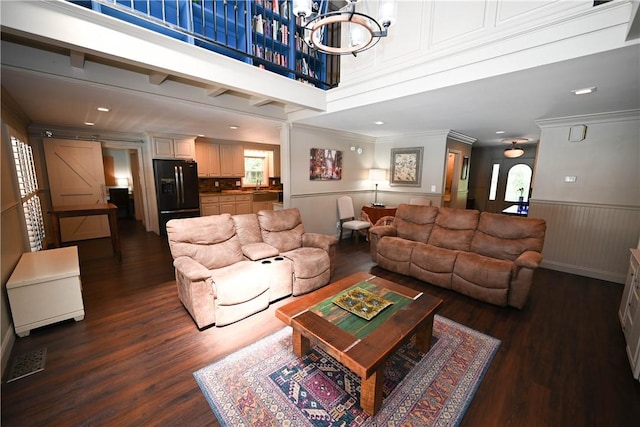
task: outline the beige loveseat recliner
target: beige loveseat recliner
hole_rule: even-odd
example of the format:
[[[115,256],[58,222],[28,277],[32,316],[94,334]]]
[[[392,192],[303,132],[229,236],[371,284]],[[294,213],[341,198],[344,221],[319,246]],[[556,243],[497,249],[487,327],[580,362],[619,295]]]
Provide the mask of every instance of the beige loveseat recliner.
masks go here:
[[[227,214],[172,220],[166,224],[170,249],[173,257],[179,298],[200,329],[213,324],[221,326],[240,320],[266,308],[271,302],[289,295],[300,295],[326,285],[330,281],[337,237],[313,233],[305,233],[298,208],[274,211],[261,211],[257,214],[231,215]]]
[[[546,224],[544,219],[523,218],[473,210],[401,204],[391,225],[370,228],[370,248],[372,260],[385,269],[413,277],[440,287],[451,289],[479,300],[502,306],[523,307],[528,299],[534,271],[541,263]]]

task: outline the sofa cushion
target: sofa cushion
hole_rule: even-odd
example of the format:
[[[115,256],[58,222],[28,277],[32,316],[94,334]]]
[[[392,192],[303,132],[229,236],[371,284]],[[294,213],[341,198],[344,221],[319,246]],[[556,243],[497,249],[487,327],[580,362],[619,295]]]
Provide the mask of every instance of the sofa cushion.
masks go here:
[[[239,238],[236,234],[234,225],[230,214],[223,214],[200,217],[177,219],[173,219],[167,222],[167,231],[170,249],[174,259],[183,256],[190,257],[207,268],[212,269],[224,267],[238,262],[244,259]]]
[[[403,204],[400,204],[397,209],[393,225],[397,231],[396,233],[397,237],[426,243],[429,239],[438,211],[438,207]]]
[[[456,250],[469,251],[470,245],[477,227],[480,212],[476,210],[471,210],[447,208],[441,207],[439,210],[433,229],[429,238],[428,243],[432,245],[444,248]]]
[[[505,260],[496,259],[472,253],[459,252],[454,268],[454,275],[483,288],[508,289],[511,277],[513,262]]]
[[[471,251],[489,257],[508,260],[514,260],[524,252],[529,251],[541,252],[543,247],[546,224],[545,219],[522,218],[486,212],[482,212],[478,227],[471,244]]]
[[[239,304],[246,302],[255,298],[268,290],[268,281],[260,277],[263,273],[260,262],[242,261],[223,268],[211,270],[211,276],[215,293],[217,305],[227,306]]]
[[[411,256],[414,247],[416,246],[417,242],[397,237],[385,236],[380,239],[377,248],[378,254],[377,259],[378,265],[383,268],[402,274],[409,275],[409,271]]]
[[[252,213],[253,214],[243,214],[233,215],[232,218],[238,236],[240,240],[241,245],[244,246],[249,244],[262,242],[262,237],[258,220],[257,215]]]
[[[450,273],[453,271],[455,262],[458,255],[459,251],[452,250],[441,248],[435,246],[422,243],[419,243],[415,245],[411,254],[411,263],[420,267],[423,269],[439,273]]]
[[[410,275],[424,281],[445,288],[451,288],[451,275],[454,268],[456,258],[459,252],[454,250],[441,248],[423,243],[417,243],[413,249],[411,256]]]
[[[291,209],[277,210],[262,210],[257,214],[263,241],[276,248],[282,253],[288,251],[302,247],[302,237],[304,230],[299,210],[296,207]]]
[[[279,250],[269,244],[262,242],[257,243],[253,243],[242,245],[242,251],[245,256],[251,260],[260,260],[266,258],[273,257],[279,254]]]

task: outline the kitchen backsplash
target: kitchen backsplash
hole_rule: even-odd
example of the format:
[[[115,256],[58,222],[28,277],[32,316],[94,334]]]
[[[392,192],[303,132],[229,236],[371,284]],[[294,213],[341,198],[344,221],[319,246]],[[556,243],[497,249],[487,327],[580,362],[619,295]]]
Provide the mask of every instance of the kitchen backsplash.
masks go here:
[[[198,180],[200,193],[220,192],[224,190],[231,190],[244,189],[240,186],[236,186],[236,182],[240,180],[239,178],[199,178]],[[280,178],[269,178],[269,185],[268,189],[275,190],[282,190],[282,186]],[[246,190],[251,190],[254,188],[248,188],[247,186]],[[217,181],[219,186],[214,185]]]

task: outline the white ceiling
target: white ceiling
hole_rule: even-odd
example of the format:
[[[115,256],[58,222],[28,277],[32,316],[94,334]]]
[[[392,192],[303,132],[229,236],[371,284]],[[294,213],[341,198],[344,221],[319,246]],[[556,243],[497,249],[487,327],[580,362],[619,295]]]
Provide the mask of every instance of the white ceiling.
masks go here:
[[[518,72],[435,90],[350,110],[323,114],[299,122],[374,137],[381,137],[446,129],[451,129],[477,139],[477,145],[497,145],[503,138],[525,137],[537,142],[540,132],[535,120],[640,108],[640,44],[624,48]],[[152,132],[207,136],[213,138],[279,144],[281,121],[246,115],[190,100],[105,85],[99,85],[3,66],[1,80],[2,84],[34,123],[74,128],[83,128],[96,133],[107,131],[134,133]],[[575,96],[570,90],[596,85],[597,90],[593,95]],[[95,108],[104,104],[111,108],[110,113],[98,113]],[[373,120],[385,120],[383,127],[372,124]],[[90,128],[84,125],[85,120],[95,122],[95,126]],[[239,126],[238,131],[229,129],[230,124]],[[506,131],[505,135],[495,135],[498,130]],[[220,97],[232,97],[237,95],[225,94]],[[185,83],[169,82],[175,85]]]

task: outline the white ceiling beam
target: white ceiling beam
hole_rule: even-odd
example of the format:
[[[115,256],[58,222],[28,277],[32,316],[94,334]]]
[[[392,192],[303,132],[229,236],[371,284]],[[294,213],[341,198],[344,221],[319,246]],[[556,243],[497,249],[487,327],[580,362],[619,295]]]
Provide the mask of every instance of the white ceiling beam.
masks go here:
[[[156,72],[152,72],[149,76],[149,81],[150,83],[155,85],[159,85],[165,81],[168,77],[169,75],[165,73]]]
[[[271,98],[254,96],[250,98],[250,105],[253,107],[258,107],[266,105],[271,103],[275,101]]]
[[[84,68],[85,58],[85,57],[84,53],[75,50],[71,50],[70,53],[70,63],[72,67],[82,69]]]
[[[207,96],[212,97],[216,97],[225,93],[228,92],[228,89],[223,87],[217,86],[212,86],[207,88]]]

